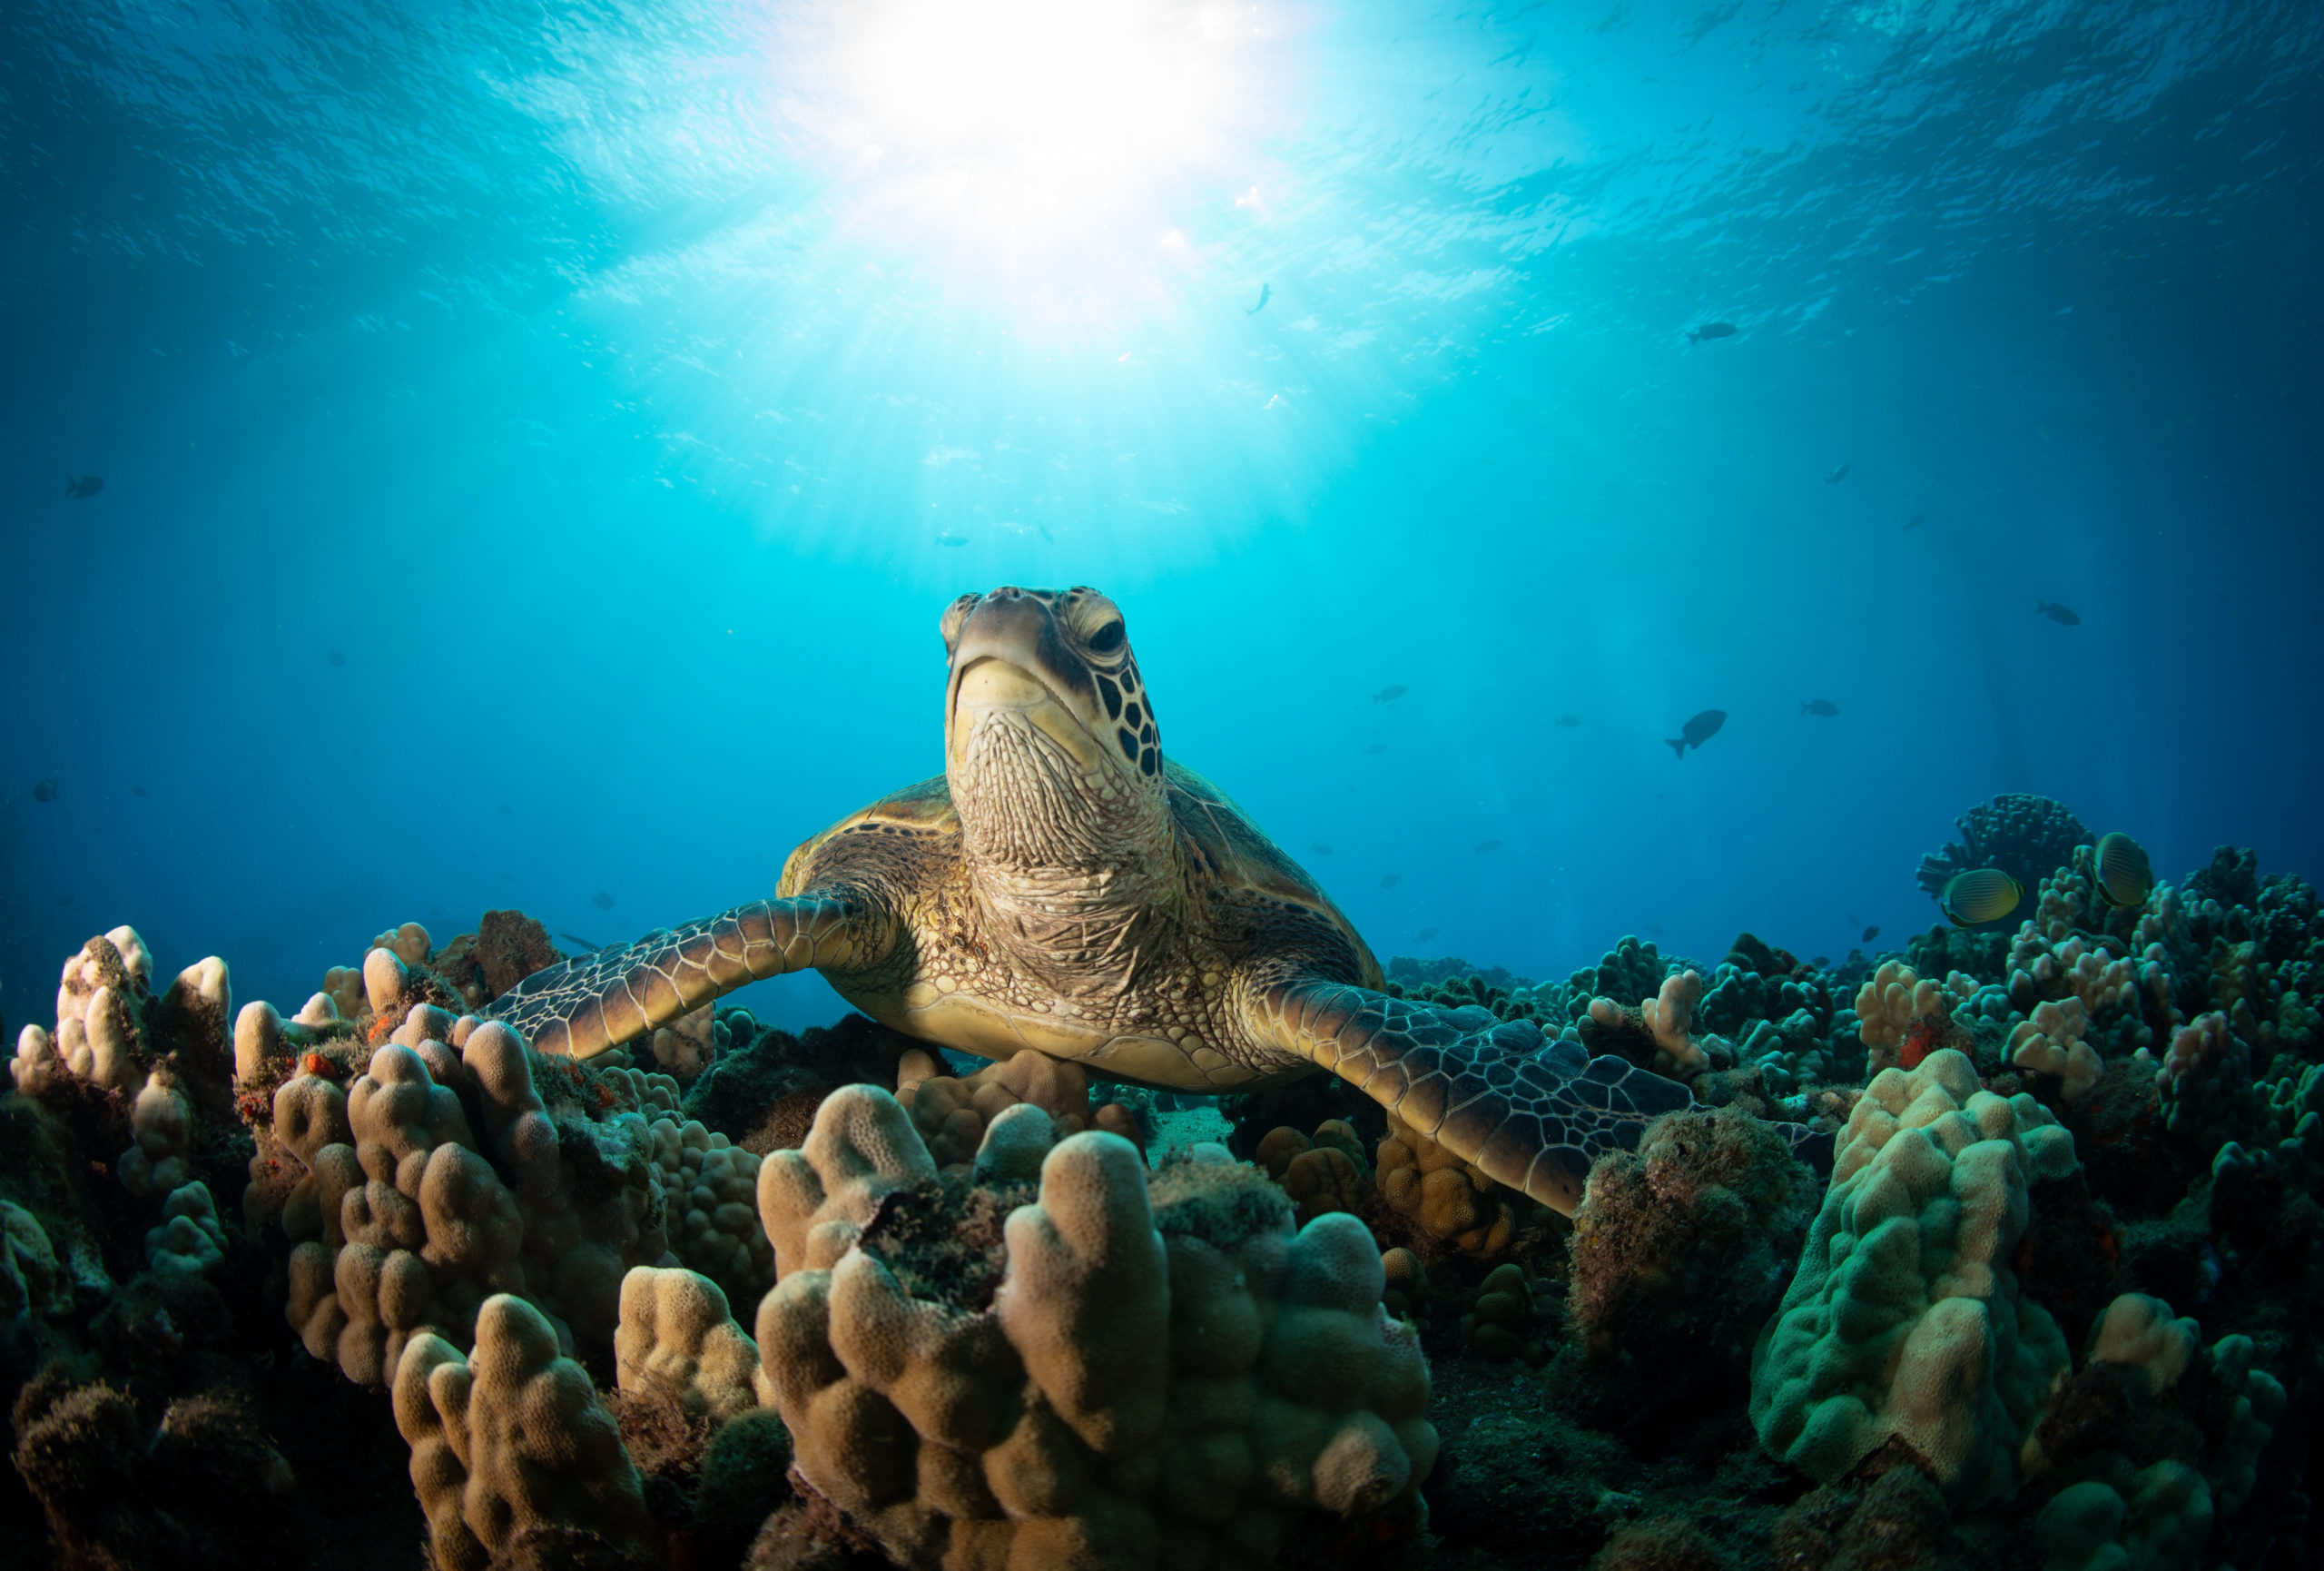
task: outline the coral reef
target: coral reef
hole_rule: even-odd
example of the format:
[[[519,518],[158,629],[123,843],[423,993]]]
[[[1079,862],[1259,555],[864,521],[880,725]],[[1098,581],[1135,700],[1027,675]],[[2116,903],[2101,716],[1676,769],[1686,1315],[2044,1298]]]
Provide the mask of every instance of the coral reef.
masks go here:
[[[1649,1126],[1637,1151],[1608,1157],[1592,1169],[1571,1240],[1567,1313],[1573,1338],[1591,1359],[1620,1364],[1666,1400],[1684,1399],[1690,1388],[1740,1384],[1761,1327],[1781,1295],[1816,1199],[1817,1181],[1782,1138],[1738,1109],[1668,1114]]]
[[[1406,1125],[1392,1113],[1387,1118],[1387,1133],[1376,1148],[1378,1188],[1389,1208],[1416,1223],[1430,1239],[1447,1240],[1472,1255],[1492,1256],[1506,1247],[1515,1234],[1516,1218],[1505,1191],[1480,1170]]]
[[[2014,1492],[2017,1454],[2067,1359],[2063,1339],[2045,1309],[2021,1299],[2010,1264],[2027,1217],[2027,1188],[2038,1179],[2062,1179],[2077,1167],[2071,1136],[2029,1095],[2005,1100],[1982,1089],[1971,1061],[1950,1049],[1933,1052],[1915,1070],[1883,1070],[1856,1102],[1838,1146],[1833,1180],[1778,1315],[1765,1333],[1753,1371],[1750,1411],[1763,1444],[1818,1481],[1837,1480],[1893,1438],[1956,1500],[1973,1504]]]
[[[1086,1072],[1079,1065],[1025,1052],[960,1078],[941,1074],[937,1058],[923,1049],[908,1050],[898,1064],[895,1095],[909,1111],[940,1166],[967,1165],[980,1148],[989,1124],[1008,1107],[1029,1103],[1049,1113],[1060,1138],[1088,1129],[1104,1129],[1144,1146],[1144,1134],[1129,1109],[1117,1102],[1099,1102],[1092,1093]]]
[[[709,1007],[588,1063],[543,1056],[476,1012],[554,954],[537,924],[502,911],[440,946],[416,923],[385,931],[295,1011],[234,1002],[222,961],[168,972],[127,926],[90,941],[63,966],[54,1021],[24,1028],[0,1109],[0,1370],[13,1423],[0,1543],[49,1546],[62,1566],[614,1566],[1345,1565],[1480,1571],[1602,1566],[2270,1571],[2324,1555],[2309,1477],[2324,1374],[2324,921],[2314,888],[2231,848],[2132,905],[2102,899],[2090,845],[2063,812],[2014,806],[1971,815],[1955,858],[2019,856],[2029,897],[2002,931],[1934,928],[1875,956],[1804,960],[1747,933],[1713,965],[1629,937],[1558,981],[1459,962],[1391,962],[1391,988],[1474,1022],[1517,1020],[1685,1081],[1699,1102],[1597,1165],[1571,1220],[1516,1198],[1331,1076],[1222,1099],[1110,1086],[1029,1054],[973,1072],[860,1016],[794,1035]]]
[[[1437,1446],[1425,1408],[1427,1368],[1411,1330],[1381,1312],[1384,1270],[1370,1236],[1354,1218],[1334,1212],[1296,1231],[1275,1186],[1231,1163],[1182,1161],[1148,1174],[1127,1140],[1093,1131],[1049,1144],[1048,1114],[1022,1105],[992,1121],[974,1167],[1027,1197],[996,1230],[990,1189],[942,1176],[905,1109],[877,1089],[855,1087],[828,1098],[803,1150],[769,1159],[760,1202],[785,1269],[757,1317],[764,1379],[796,1441],[800,1475],[903,1565],[1265,1565],[1305,1509],[1358,1518],[1413,1507]]]
[[[2096,838],[2070,810],[2050,797],[2006,792],[1966,812],[1955,822],[1963,838],[1923,857],[1915,876],[1920,886],[1934,897],[1941,894],[1948,881],[1958,873],[1982,867],[1997,867],[2012,874],[2028,889],[2052,870],[2065,865],[2077,846],[2094,844]]]
[[[558,1352],[558,1336],[545,1318],[524,1300],[504,1294],[487,1298],[477,1312],[473,1354],[467,1357],[444,1339],[422,1331],[404,1347],[394,1371],[393,1398],[397,1426],[411,1447],[410,1476],[428,1521],[435,1565],[444,1571],[482,1571],[523,1555],[549,1564],[572,1563],[589,1548],[607,1549],[625,1559],[642,1560],[652,1532],[638,1476],[586,1370]]]

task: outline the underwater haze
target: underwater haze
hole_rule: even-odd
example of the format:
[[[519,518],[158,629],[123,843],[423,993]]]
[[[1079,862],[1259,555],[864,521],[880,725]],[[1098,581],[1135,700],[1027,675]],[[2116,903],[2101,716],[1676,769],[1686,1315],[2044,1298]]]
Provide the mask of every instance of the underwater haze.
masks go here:
[[[1935,921],[1915,866],[1995,792],[2037,791],[2142,843],[2173,878],[2226,843],[2258,847],[2264,870],[2323,878],[2319,606],[2324,15],[2312,4],[1262,5],[431,3],[19,0],[0,15],[7,420],[0,424],[0,1016],[43,1019],[57,963],[92,933],[133,922],[165,968],[226,954],[239,995],[294,1004],[399,921],[448,934],[517,905],[579,948],[769,895],[790,847],[854,807],[941,768],[944,606],[994,585],[1098,586],[1122,606],[1175,757],[1210,776],[1317,878],[1377,950],[1562,976],[1629,932],[1713,960],[1742,928],[1807,956]],[[754,989],[762,1019],[828,1022],[844,1006],[812,975]],[[1725,725],[1674,756],[1689,718],[1714,709]]]

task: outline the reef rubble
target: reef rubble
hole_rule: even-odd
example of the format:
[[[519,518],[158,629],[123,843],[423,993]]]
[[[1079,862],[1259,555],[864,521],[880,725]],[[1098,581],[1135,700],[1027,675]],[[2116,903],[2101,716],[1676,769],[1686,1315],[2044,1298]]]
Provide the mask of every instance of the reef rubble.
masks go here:
[[[1831,1571],[1958,1566],[2040,1571],[2283,1571],[2324,1561],[2314,1438],[2324,1385],[2324,921],[2314,888],[2233,849],[2132,905],[2107,897],[2088,834],[2056,804],[2011,797],[1973,813],[1922,878],[2018,859],[2027,900],[2007,932],[1930,928],[1878,954],[1805,961],[1747,932],[1712,962],[1629,937],[1560,981],[1449,961],[1391,961],[1390,992],[1440,1009],[1521,1020],[1689,1086],[1696,1102],[1599,1161],[1571,1219],[1524,1199],[1327,1075],[1237,1099],[1146,1091],[1029,1057],[979,1070],[859,1017],[793,1036],[713,1006],[587,1062],[545,1055],[478,1011],[556,955],[537,922],[504,911],[442,944],[414,923],[383,932],[292,1012],[235,999],[222,959],[167,972],[130,926],[94,937],[63,965],[54,1022],[23,1027],[0,1105],[0,1368],[12,1430],[0,1524],[6,1564],[75,1567],[1042,1567],[1370,1566]],[[1806,1123],[1831,1137],[1827,1175],[1777,1130]]]

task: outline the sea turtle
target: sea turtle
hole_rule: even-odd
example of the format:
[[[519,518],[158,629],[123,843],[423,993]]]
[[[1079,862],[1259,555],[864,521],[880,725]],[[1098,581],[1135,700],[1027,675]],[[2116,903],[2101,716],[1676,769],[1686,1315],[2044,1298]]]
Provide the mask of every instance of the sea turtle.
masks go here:
[[[857,811],[793,851],[771,898],[533,974],[490,1008],[545,1052],[592,1057],[752,981],[813,967],[852,1004],[899,1032],[990,1059],[1039,1051],[1120,1080],[1200,1092],[1254,1091],[1327,1068],[1502,1183],[1571,1212],[1593,1159],[1692,1099],[1682,1085],[1472,1006],[1452,1011],[1387,995],[1380,964],[1344,914],[1220,790],[1163,753],[1152,704],[1114,601],[1088,587],[1053,591],[1007,587],[954,600],[940,624],[948,656],[944,773]]]

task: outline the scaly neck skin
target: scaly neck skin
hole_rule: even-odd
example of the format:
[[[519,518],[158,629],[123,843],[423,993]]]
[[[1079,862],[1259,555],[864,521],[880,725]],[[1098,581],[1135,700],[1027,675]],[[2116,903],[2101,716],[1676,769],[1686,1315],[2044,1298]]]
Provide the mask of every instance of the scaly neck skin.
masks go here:
[[[962,828],[964,861],[988,936],[1031,972],[1062,990],[1080,994],[1121,993],[1155,957],[1164,930],[1184,906],[1185,873],[1161,789],[1102,765],[1087,770],[1065,747],[1018,714],[1000,710],[977,716],[964,745],[952,752],[947,776]]]

